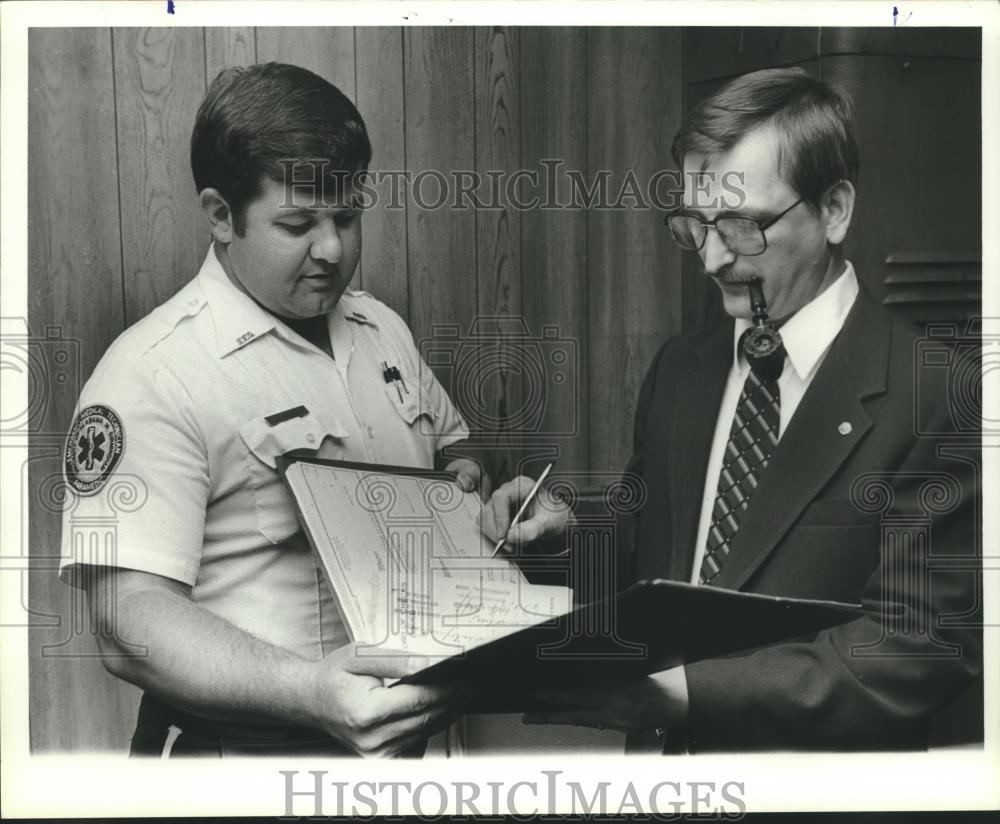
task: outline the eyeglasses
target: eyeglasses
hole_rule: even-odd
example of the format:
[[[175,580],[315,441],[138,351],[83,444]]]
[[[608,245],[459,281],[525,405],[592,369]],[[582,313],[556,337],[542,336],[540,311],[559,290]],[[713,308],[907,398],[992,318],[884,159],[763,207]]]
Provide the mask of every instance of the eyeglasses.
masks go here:
[[[667,216],[664,222],[670,229],[676,243],[683,249],[691,251],[700,251],[705,244],[709,227],[715,228],[722,240],[732,252],[745,256],[761,255],[768,248],[765,231],[774,225],[796,206],[803,202],[804,198],[800,198],[780,213],[764,221],[760,221],[752,217],[727,214],[721,215],[712,220],[705,220],[698,216],[679,210]]]

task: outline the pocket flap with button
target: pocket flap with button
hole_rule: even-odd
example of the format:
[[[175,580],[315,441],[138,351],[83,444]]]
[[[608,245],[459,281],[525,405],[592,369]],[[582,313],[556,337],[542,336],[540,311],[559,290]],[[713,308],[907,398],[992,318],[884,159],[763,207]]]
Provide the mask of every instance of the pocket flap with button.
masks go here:
[[[347,432],[335,419],[324,425],[312,412],[271,425],[265,418],[253,419],[239,428],[238,433],[245,444],[259,460],[272,469],[276,469],[276,458],[284,453],[299,449],[315,450],[319,448],[325,437],[344,438],[348,436]]]

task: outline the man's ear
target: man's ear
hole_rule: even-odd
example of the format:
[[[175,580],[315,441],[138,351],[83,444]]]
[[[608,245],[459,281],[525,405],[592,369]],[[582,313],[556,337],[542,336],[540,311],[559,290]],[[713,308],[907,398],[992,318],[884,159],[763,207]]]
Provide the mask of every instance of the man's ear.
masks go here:
[[[232,212],[226,199],[215,188],[207,188],[199,193],[199,199],[202,210],[208,220],[212,237],[215,241],[225,244],[230,243],[234,234],[233,217]]]
[[[826,222],[826,232],[828,244],[839,245],[843,243],[852,220],[855,201],[855,190],[852,184],[846,180],[841,180],[828,189],[823,198],[822,204]]]

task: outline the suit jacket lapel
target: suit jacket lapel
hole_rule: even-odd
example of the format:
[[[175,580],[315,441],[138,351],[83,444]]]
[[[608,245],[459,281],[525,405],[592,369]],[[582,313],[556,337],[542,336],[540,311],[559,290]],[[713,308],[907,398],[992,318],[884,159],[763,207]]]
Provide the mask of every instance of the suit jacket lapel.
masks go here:
[[[884,318],[870,297],[862,290],[844,324],[775,450],[741,524],[733,546],[716,581],[717,586],[736,589],[743,586],[870,429],[872,422],[860,400],[885,390],[889,335]]]
[[[669,431],[671,450],[677,457],[670,464],[670,499],[675,505],[669,574],[672,579],[690,581],[693,560],[692,551],[696,538],[706,471],[716,420],[712,410],[718,410],[733,357],[733,323],[721,324],[699,347],[693,350],[690,370],[677,374],[677,393],[685,401],[674,405]]]

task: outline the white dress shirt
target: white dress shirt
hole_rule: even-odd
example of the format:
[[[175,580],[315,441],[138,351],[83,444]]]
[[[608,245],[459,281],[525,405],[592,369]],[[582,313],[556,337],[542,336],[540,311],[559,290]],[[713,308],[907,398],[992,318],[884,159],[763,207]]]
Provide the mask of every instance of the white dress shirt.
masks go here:
[[[785,366],[778,382],[780,393],[780,427],[778,436],[780,440],[832,343],[841,329],[858,293],[858,284],[852,264],[846,261],[844,271],[831,285],[789,319],[780,329],[786,352]],[[698,584],[720,473],[732,423],[743,386],[749,372],[749,365],[739,350],[738,343],[743,332],[753,324],[749,319],[737,318],[734,323],[733,358],[719,410],[707,468],[695,548],[691,582]]]
[[[233,285],[210,248],[199,274],[171,299],[122,334],[109,349],[82,390],[79,408],[88,428],[73,427],[82,438],[104,426],[117,451],[106,448],[90,472],[71,470],[63,524],[62,576],[76,584],[76,564],[108,565],[148,572],[191,585],[193,601],[260,639],[315,660],[349,640],[334,601],[299,526],[292,500],[276,468],[276,457],[293,449],[317,450],[325,458],[432,468],[436,450],[469,436],[464,421],[421,358],[402,318],[365,292],[346,291],[327,318],[334,359],[279,321]],[[384,363],[397,367],[410,391],[401,394],[382,374]],[[80,450],[71,434],[66,454],[75,456]],[[112,441],[111,423],[120,423],[118,440]]]

